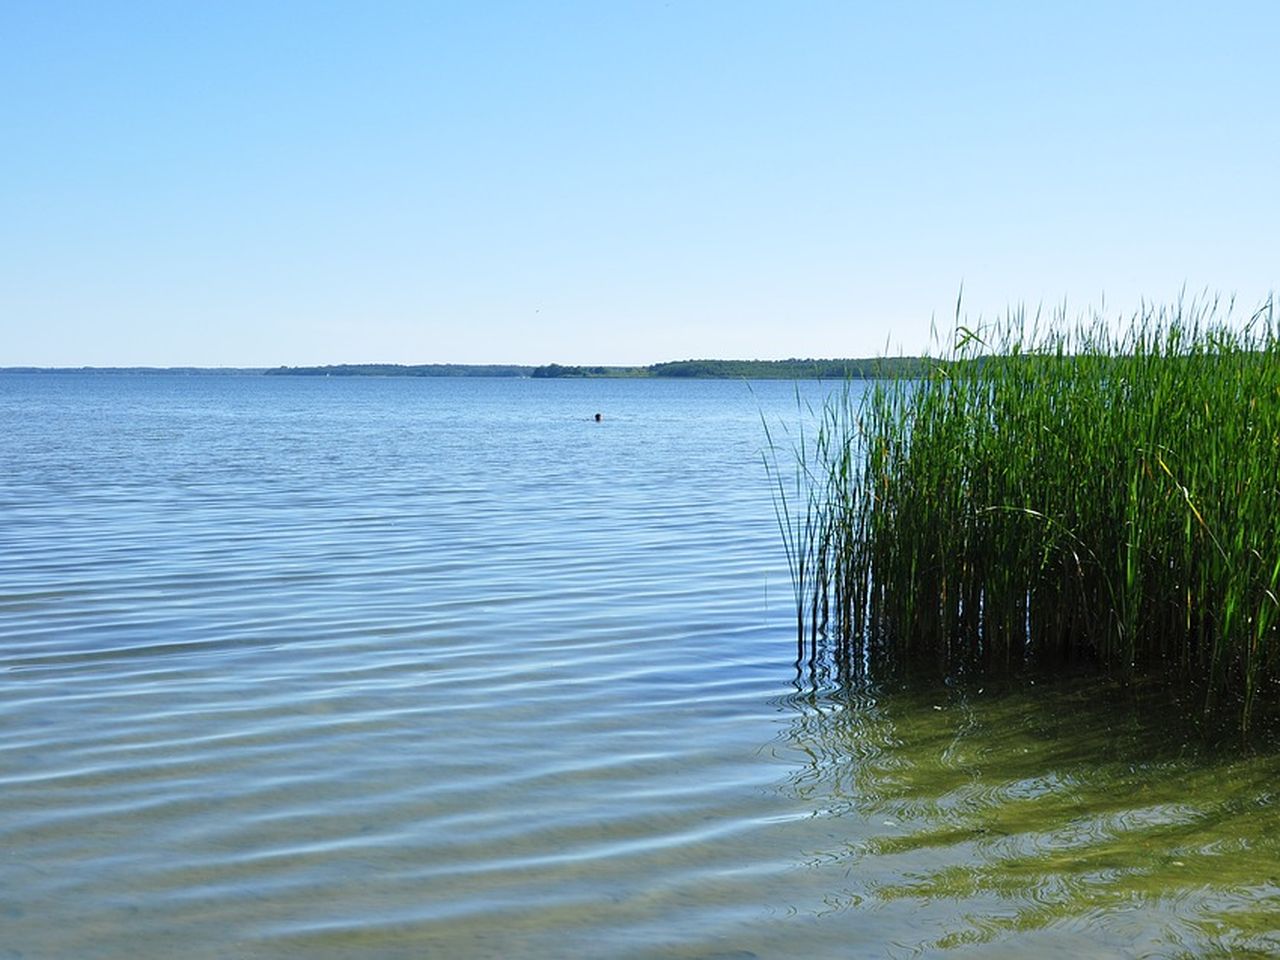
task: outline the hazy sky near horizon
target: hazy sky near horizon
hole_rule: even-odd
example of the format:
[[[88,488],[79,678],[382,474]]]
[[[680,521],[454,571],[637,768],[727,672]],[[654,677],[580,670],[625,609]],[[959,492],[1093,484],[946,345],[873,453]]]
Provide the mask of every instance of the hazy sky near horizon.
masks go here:
[[[897,3],[622,0],[567,2],[81,2],[6,0],[0,13],[0,366],[157,365],[259,366],[357,362],[643,363],[692,357],[860,356],[926,350],[932,315],[947,330],[962,282],[967,313],[990,316],[1018,303],[1129,311],[1142,299],[1171,300],[1183,288],[1235,294],[1245,307],[1268,295],[1280,275],[1280,78],[1275,69],[1280,3]]]

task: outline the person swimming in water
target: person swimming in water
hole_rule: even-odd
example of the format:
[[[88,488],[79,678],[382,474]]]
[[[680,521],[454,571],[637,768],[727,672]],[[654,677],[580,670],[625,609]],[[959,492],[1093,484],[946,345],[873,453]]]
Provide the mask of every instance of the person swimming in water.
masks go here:
[[[601,413],[597,412],[594,416],[594,422],[602,422],[603,417]]]

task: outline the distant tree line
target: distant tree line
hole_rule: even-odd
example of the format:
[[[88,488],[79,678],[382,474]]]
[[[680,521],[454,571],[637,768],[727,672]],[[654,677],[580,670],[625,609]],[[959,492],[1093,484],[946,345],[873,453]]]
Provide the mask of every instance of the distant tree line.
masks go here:
[[[579,378],[624,377],[629,378],[649,376],[648,368],[633,367],[583,366],[552,363],[534,368],[530,375],[534,378]]]
[[[640,367],[564,365],[553,363],[535,367],[497,364],[435,364],[413,365],[387,364],[347,364],[311,367],[279,367],[264,371],[269,375],[318,376],[498,377],[567,378],[642,378],[647,377],[741,379],[825,379],[832,380],[889,377],[917,377],[925,372],[928,361],[917,357],[850,359],[728,360],[689,360],[666,362]]]
[[[313,367],[278,367],[264,371],[269,375],[320,376],[401,376],[424,377],[523,377],[531,375],[533,368],[529,366],[498,364],[432,364],[412,365],[390,364],[342,364]]]
[[[608,369],[602,366],[585,367],[579,366],[563,365],[552,363],[547,365],[535,367],[531,374],[532,378],[578,378],[592,376],[605,376]]]
[[[792,359],[773,361],[747,360],[689,360],[658,363],[646,368],[652,376],[696,378],[787,379],[837,379],[916,376],[925,370],[925,361],[917,357],[846,359]]]

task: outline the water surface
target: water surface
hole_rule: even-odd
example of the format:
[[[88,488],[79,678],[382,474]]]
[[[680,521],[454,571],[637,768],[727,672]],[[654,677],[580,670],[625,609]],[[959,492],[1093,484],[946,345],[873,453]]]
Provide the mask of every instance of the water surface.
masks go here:
[[[1275,755],[1255,745],[1205,740],[1149,697],[1091,682],[1035,687],[815,686],[795,665],[790,590],[761,459],[761,415],[795,421],[795,386],[780,383],[385,379],[0,374],[0,957],[555,957],[1206,956],[1280,952],[1280,852]]]

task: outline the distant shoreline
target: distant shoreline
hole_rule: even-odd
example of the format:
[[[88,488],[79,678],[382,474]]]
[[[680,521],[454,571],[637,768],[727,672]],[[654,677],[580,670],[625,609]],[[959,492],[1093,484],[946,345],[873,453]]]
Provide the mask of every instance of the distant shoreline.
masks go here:
[[[321,376],[360,377],[481,377],[548,379],[865,379],[919,375],[926,361],[918,357],[888,358],[755,360],[683,360],[634,367],[612,366],[481,364],[361,364],[260,368],[196,367],[0,367],[0,374],[115,374]]]

